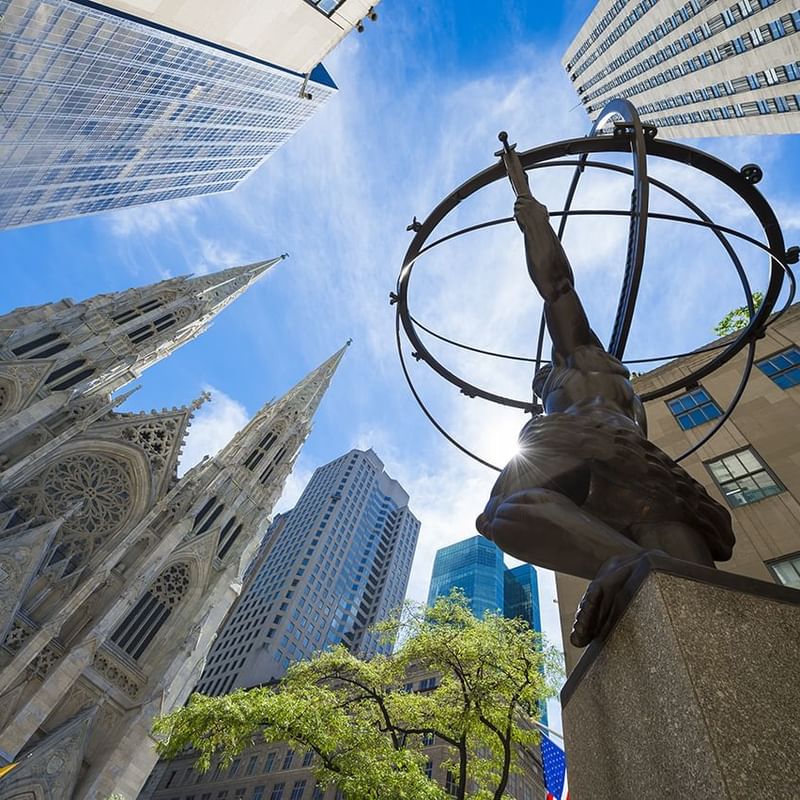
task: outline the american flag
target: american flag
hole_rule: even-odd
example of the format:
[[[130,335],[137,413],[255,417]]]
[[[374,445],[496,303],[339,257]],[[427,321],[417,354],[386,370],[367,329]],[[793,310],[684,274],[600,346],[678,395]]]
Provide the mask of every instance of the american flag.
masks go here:
[[[541,750],[544,772],[544,782],[547,793],[546,800],[569,800],[569,794],[566,784],[566,764],[564,751],[550,740],[546,735],[542,734],[541,739]]]

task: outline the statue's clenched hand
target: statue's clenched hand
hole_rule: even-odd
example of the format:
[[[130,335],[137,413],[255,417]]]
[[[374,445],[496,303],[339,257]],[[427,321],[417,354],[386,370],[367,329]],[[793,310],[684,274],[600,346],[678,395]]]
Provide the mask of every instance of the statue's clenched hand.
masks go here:
[[[514,205],[514,216],[519,226],[523,233],[533,233],[540,230],[542,225],[549,226],[549,212],[545,206],[532,197],[519,196]]]

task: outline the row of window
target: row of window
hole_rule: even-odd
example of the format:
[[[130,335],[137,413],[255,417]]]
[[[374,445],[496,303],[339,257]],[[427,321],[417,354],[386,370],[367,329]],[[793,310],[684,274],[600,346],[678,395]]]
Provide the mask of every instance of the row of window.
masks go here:
[[[620,97],[629,97],[700,70],[784,36],[792,35],[800,30],[800,11],[794,11],[786,15],[692,57],[615,94]],[[632,78],[647,71],[661,63],[668,62],[678,53],[678,49],[668,46],[634,67],[627,70],[588,94],[582,97],[584,103],[605,95],[617,87],[626,83]],[[591,106],[587,106],[587,110],[591,110]]]
[[[657,25],[644,36],[624,51],[609,64],[598,72],[589,81],[581,85],[583,89],[589,88],[605,76],[611,73],[654,44],[669,33],[680,27],[703,8],[717,0],[693,0]],[[624,31],[620,25],[571,76],[573,81],[589,68],[601,54],[607,52],[609,46],[619,39]],[[691,33],[682,37],[687,47],[698,42],[692,40]],[[722,23],[720,19],[720,28]]]
[[[768,68],[762,71],[724,81],[677,95],[637,106],[641,115],[696,103],[712,100],[759,88],[800,80],[800,62],[794,62],[789,64]]]
[[[290,790],[284,782],[278,782],[273,785],[271,792],[267,795],[265,785],[260,785],[253,787],[251,794],[247,795],[247,787],[241,787],[234,790],[232,795],[227,789],[220,790],[215,794],[211,792],[205,792],[199,795],[193,794],[186,795],[184,800],[303,800],[307,796],[312,800],[323,800],[324,790],[318,785],[314,785],[310,795],[306,795],[307,780],[295,781]],[[179,796],[170,800],[182,800]]]
[[[567,69],[570,70],[580,59],[598,37],[616,17],[622,9],[627,4],[628,0],[616,0],[610,8],[587,37],[567,64]],[[649,6],[653,5],[659,0],[649,0]]]
[[[698,389],[667,401],[667,406],[683,430],[688,430],[721,416],[721,410],[704,389]],[[800,385],[800,348],[794,346],[755,363],[757,368],[781,388],[785,390]]]
[[[649,123],[658,127],[666,127],[678,125],[698,124],[708,122],[774,114],[793,113],[800,111],[800,94],[782,96],[712,108],[707,108],[703,110],[646,119]]]

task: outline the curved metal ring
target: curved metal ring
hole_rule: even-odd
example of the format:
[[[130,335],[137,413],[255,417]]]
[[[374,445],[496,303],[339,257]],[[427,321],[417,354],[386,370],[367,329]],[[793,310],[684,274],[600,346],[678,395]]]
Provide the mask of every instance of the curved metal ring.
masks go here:
[[[650,178],[649,182],[654,186],[669,194],[693,211],[712,231],[725,249],[743,283],[743,288],[749,312],[753,315],[752,295],[747,278],[738,255],[725,237],[725,233],[742,236],[755,244],[762,244],[755,240],[714,224],[708,215],[688,198],[669,185],[655,178]],[[568,217],[585,213],[571,211],[571,206],[577,184],[576,178],[587,166],[609,170],[628,175],[634,174],[632,169],[611,163],[594,161],[590,162],[582,156],[578,162],[559,160],[535,165],[533,169],[554,166],[576,166],[576,173],[571,184],[564,210],[551,213],[551,216],[561,216],[558,233],[560,239],[564,231]],[[541,357],[543,330],[540,324],[539,341],[536,359],[491,352],[454,341],[431,330],[410,315],[411,322],[436,338],[466,350],[504,359],[536,363],[536,371],[544,361]],[[420,252],[418,257],[439,244],[466,233],[495,225],[513,221],[511,217],[487,221],[455,231],[425,246]],[[625,360],[625,363],[644,363],[667,360],[680,357],[689,353],[643,359]],[[629,212],[605,211],[587,212],[599,214],[618,214],[625,215]],[[655,212],[648,215],[653,218],[662,218]],[[687,218],[679,218],[683,222],[696,222]],[[722,349],[726,345],[706,349]]]
[[[784,240],[774,213],[761,194],[733,168],[712,156],[690,147],[672,142],[646,138],[645,143],[649,154],[669,160],[688,164],[721,181],[742,198],[753,211],[766,235],[768,244],[766,248],[772,257],[769,283],[762,304],[752,317],[748,325],[733,342],[703,369],[703,376],[716,369],[745,347],[749,340],[762,329],[779,295],[783,279],[775,254],[785,254]],[[398,313],[405,332],[419,357],[447,380],[456,385],[468,396],[476,396],[508,406],[531,410],[531,404],[513,400],[488,392],[465,381],[448,370],[431,355],[415,331],[408,308],[408,287],[414,264],[424,247],[426,240],[441,221],[462,201],[480,189],[505,176],[502,164],[496,164],[471,178],[440,203],[420,226],[407,252],[398,280]],[[565,156],[603,152],[621,152],[627,148],[629,136],[578,138],[554,143],[520,153],[520,159],[524,169]],[[662,389],[663,393],[686,387],[698,379],[696,375],[689,375]],[[485,223],[472,228],[486,227]]]

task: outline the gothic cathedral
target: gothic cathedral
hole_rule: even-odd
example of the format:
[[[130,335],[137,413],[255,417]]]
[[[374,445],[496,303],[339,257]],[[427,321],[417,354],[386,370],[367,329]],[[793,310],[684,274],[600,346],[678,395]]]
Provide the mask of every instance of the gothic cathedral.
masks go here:
[[[177,463],[190,419],[204,397],[185,407],[145,413],[120,413],[114,410],[129,394],[111,396],[147,368],[205,330],[213,318],[280,258],[207,275],[172,279],[142,288],[102,295],[77,304],[69,300],[16,310],[0,318],[0,776],[0,800],[104,800],[113,795],[134,799],[156,760],[150,730],[154,716],[183,704],[194,687],[215,634],[241,588],[241,577],[269,522],[271,512],[311,427],[313,416],[344,353],[343,347],[281,398],[266,404],[216,456],[208,457],[178,478]]]

